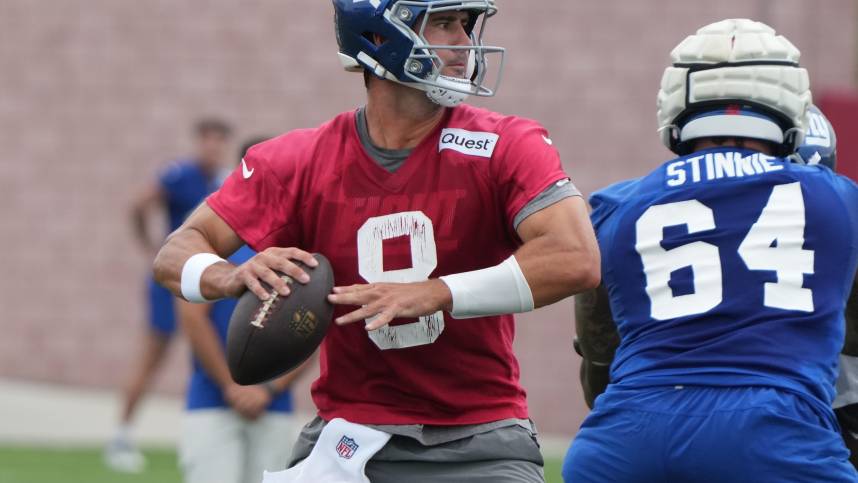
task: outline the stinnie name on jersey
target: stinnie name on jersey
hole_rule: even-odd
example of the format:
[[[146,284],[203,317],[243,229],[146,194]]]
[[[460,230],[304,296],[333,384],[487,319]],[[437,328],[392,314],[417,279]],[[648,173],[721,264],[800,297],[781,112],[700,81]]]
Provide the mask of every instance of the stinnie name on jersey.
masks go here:
[[[783,164],[775,162],[778,158],[758,153],[745,156],[740,152],[729,151],[727,152],[711,152],[692,157],[680,159],[666,166],[666,184],[670,187],[677,187],[689,183],[695,183],[724,178],[733,178],[759,175],[768,172],[783,170]]]

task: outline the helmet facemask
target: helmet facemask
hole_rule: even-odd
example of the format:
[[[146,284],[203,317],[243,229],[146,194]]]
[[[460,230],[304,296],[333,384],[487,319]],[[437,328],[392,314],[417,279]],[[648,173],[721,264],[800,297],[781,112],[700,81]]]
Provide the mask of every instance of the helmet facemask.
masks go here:
[[[404,75],[408,80],[401,83],[425,91],[432,101],[446,107],[458,105],[469,96],[489,97],[494,95],[500,83],[504,64],[505,48],[483,45],[483,36],[488,18],[498,12],[493,0],[461,0],[417,1],[401,0],[384,13],[390,23],[413,41],[413,47],[404,62]],[[451,11],[467,11],[470,15],[470,21],[467,27],[471,45],[447,45],[431,44],[426,40],[425,33],[431,17],[435,14]],[[468,51],[466,76],[462,78],[443,75],[445,64],[438,54],[438,50]],[[490,73],[487,60],[488,54],[499,54],[498,68]]]

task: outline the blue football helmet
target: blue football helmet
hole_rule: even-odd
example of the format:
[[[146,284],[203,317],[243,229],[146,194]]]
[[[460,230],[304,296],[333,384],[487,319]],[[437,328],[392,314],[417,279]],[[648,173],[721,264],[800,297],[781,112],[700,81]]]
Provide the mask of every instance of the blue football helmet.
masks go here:
[[[470,95],[493,97],[501,78],[505,52],[504,48],[483,45],[483,34],[487,19],[499,11],[494,0],[333,0],[335,12],[335,26],[341,63],[346,70],[360,72],[365,70],[378,77],[425,91],[431,100],[448,108],[457,105]],[[466,46],[432,45],[425,39],[424,34],[430,15],[447,11],[465,11],[470,13],[470,22],[465,28],[472,42]],[[441,74],[444,65],[436,50],[469,50],[468,78],[455,78]],[[488,72],[486,54],[499,54],[500,58],[492,87],[485,86]],[[373,39],[376,35],[382,40],[378,45]]]
[[[803,143],[792,157],[797,163],[812,165],[823,165],[833,170],[836,168],[836,135],[833,127],[827,118],[817,106],[810,105],[807,115],[807,128],[805,138]]]

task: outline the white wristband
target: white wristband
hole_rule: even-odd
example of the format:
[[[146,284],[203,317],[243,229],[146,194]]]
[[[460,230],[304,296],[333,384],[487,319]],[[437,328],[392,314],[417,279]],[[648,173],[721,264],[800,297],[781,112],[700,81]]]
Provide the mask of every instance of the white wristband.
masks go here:
[[[200,283],[203,272],[210,266],[216,263],[227,261],[212,253],[197,253],[189,258],[185,263],[182,270],[181,279],[181,288],[182,296],[188,301],[194,303],[204,303],[212,301],[203,297],[201,290]]]
[[[455,318],[470,318],[515,313],[527,312],[534,309],[534,303],[531,290],[515,257],[511,256],[499,265],[480,270],[439,277],[451,290],[453,305],[450,315]]]

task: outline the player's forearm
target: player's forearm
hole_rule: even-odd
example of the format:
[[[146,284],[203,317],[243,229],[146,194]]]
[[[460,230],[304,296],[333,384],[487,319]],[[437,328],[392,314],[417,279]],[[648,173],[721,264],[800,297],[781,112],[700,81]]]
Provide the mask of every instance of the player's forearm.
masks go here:
[[[148,229],[149,225],[149,221],[148,217],[152,210],[157,207],[162,206],[165,199],[165,195],[159,185],[150,185],[137,195],[131,207],[130,217],[135,237],[143,249],[148,253],[155,251],[158,246],[157,241],[153,242]]]
[[[135,238],[143,250],[150,253],[158,247],[153,243],[148,232],[148,225],[146,217],[146,212],[143,206],[135,206],[132,210],[130,214],[133,231]]]
[[[615,351],[619,344],[620,339],[610,307],[608,291],[604,286],[600,286],[577,295],[574,300],[576,332],[582,356],[603,365],[608,365],[612,362]]]
[[[846,359],[841,358],[841,378],[850,379],[849,365],[844,363],[850,358],[858,357],[858,273],[856,273],[849,297],[848,296],[845,312],[846,332],[845,341],[842,352]],[[854,436],[858,430],[858,405],[849,400],[850,404],[836,408],[835,412],[841,427],[841,433],[845,443],[850,452],[850,462],[858,469],[858,439]]]
[[[579,374],[583,394],[586,405],[591,409],[594,407],[595,399],[605,391],[610,382],[610,366],[597,364],[585,358],[581,362]]]
[[[854,357],[858,357],[858,274],[856,274],[851,293],[847,302],[845,314],[846,326],[846,339],[842,353]]]
[[[613,360],[615,351],[619,344],[620,338],[610,308],[607,290],[601,284],[598,288],[581,293],[575,297],[575,321],[577,340],[576,348],[583,359],[581,365],[580,378],[585,399],[589,407],[593,407],[594,399],[604,391],[609,383],[610,364]]]
[[[157,254],[154,264],[154,273],[156,281],[165,287],[178,297],[182,297],[181,282],[182,272],[185,264],[190,257],[198,253],[215,253],[215,250],[201,232],[191,227],[183,226],[171,235]],[[201,292],[206,299],[215,300],[229,296],[224,281],[235,267],[228,263],[217,263],[206,268],[200,280],[200,286]]]
[[[594,240],[593,244],[579,243],[566,237],[546,233],[527,242],[516,252],[515,256],[532,292],[535,308],[546,306],[573,295],[596,287],[600,280],[600,263],[599,252]]]
[[[598,246],[588,214],[586,204],[582,198],[576,196],[567,198],[533,214],[520,223],[517,230],[524,243],[516,253],[515,257],[530,288],[535,307],[545,306],[572,295],[598,286],[600,279],[600,258]]]
[[[527,217],[518,225],[518,233],[524,242],[514,256],[493,267],[440,277],[450,292],[438,291],[438,303],[430,308],[448,310],[455,319],[526,312],[555,302],[598,285],[600,278],[600,261],[598,247],[583,200],[576,196],[562,200]],[[426,290],[434,288],[427,285]]]

